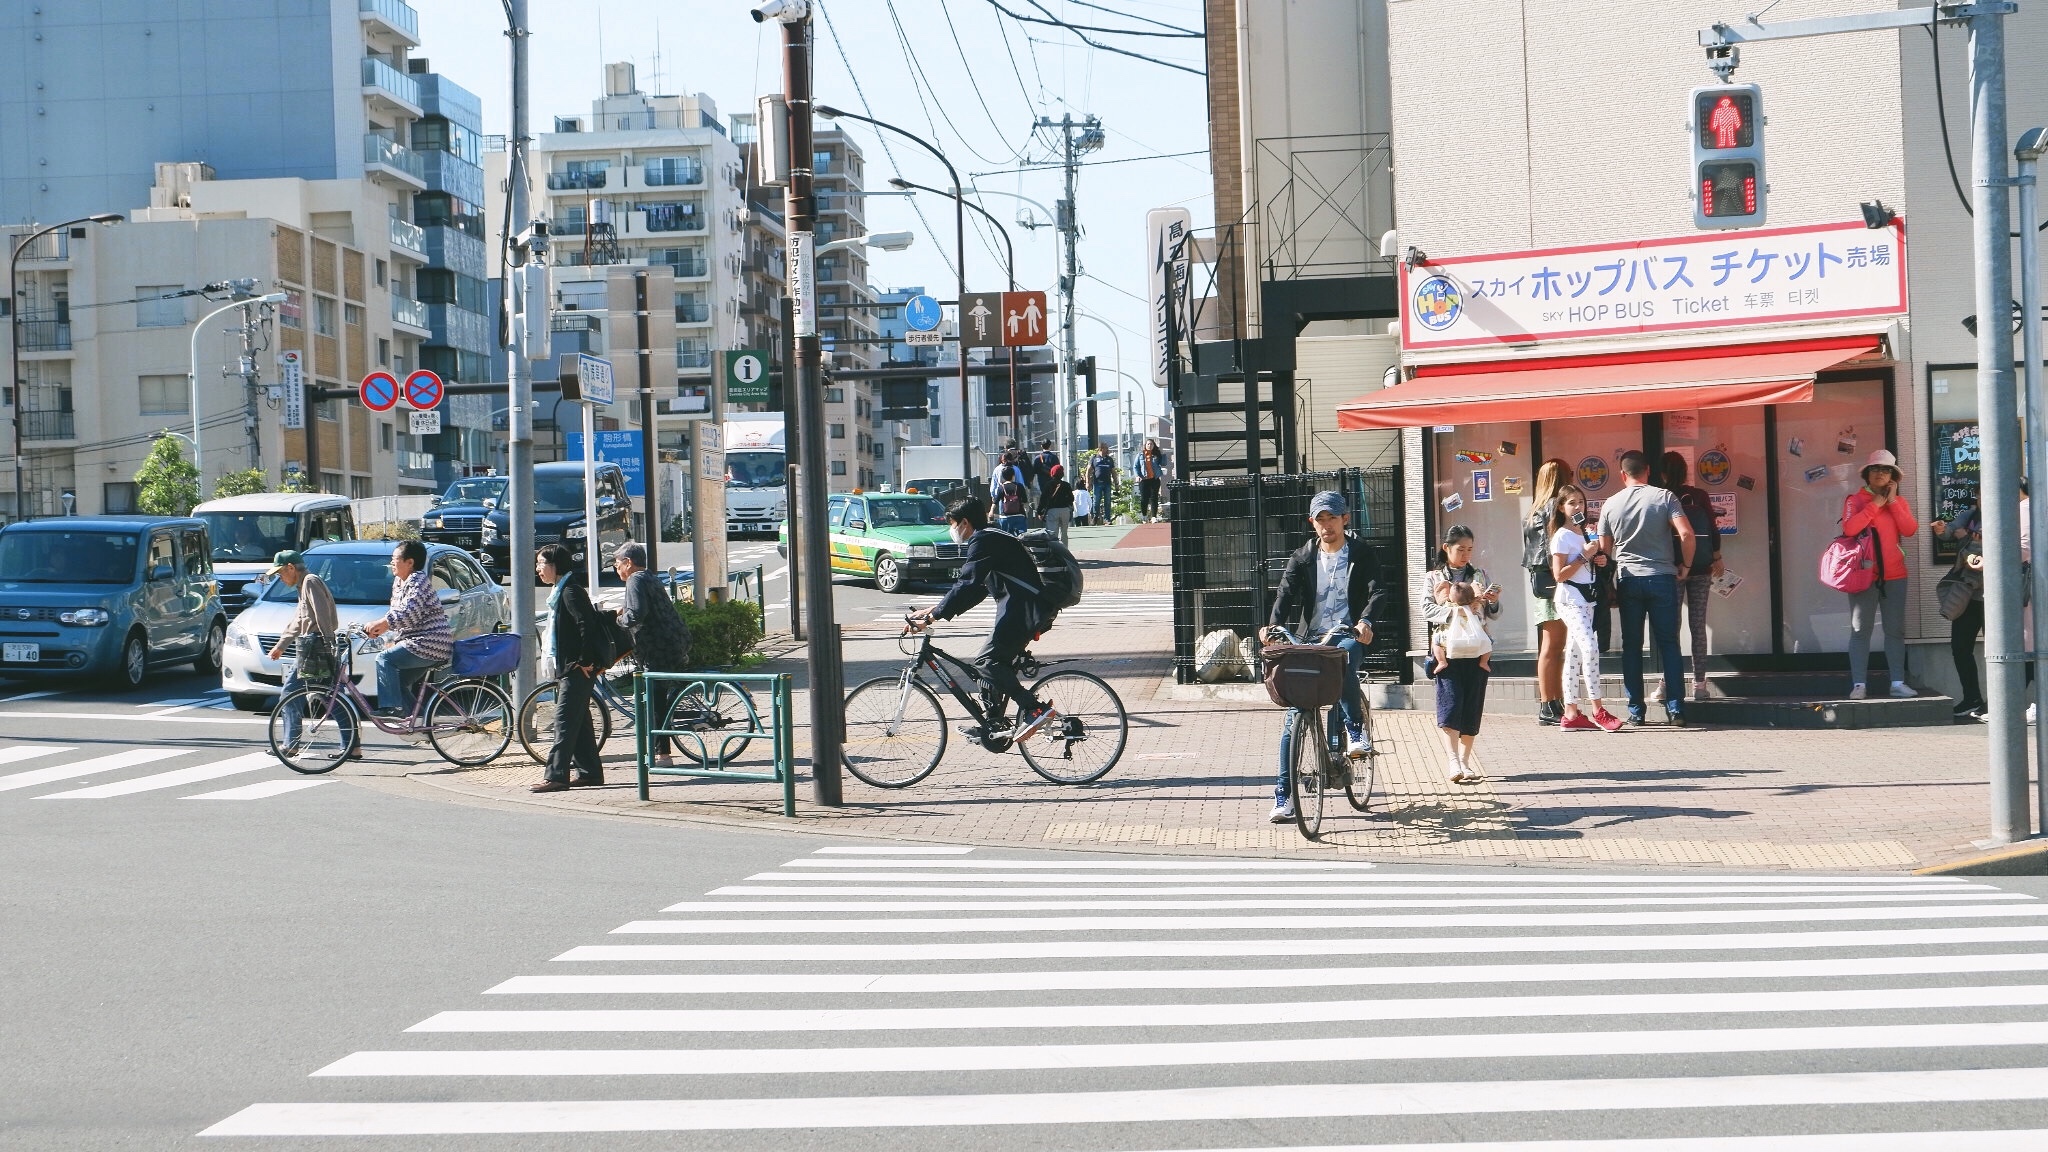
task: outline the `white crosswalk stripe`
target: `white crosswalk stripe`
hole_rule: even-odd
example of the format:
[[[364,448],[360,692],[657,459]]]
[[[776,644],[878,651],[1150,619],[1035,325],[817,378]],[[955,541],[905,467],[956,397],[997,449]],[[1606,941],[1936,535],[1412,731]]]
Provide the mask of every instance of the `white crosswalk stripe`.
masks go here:
[[[146,746],[81,756],[87,750],[67,745],[19,744],[0,748],[0,765],[40,761],[40,767],[0,775],[0,794],[20,791],[22,800],[108,800],[146,797],[260,800],[284,795],[321,783],[293,774],[268,751],[251,751],[246,744],[239,748]],[[271,778],[231,789],[178,794],[219,779],[266,774]],[[34,793],[29,790],[67,784],[77,786]]]
[[[1332,1146],[1362,1118],[1407,1138],[1346,1152],[1495,1149],[1499,1152],[1869,1152],[2035,1149],[2048,1142],[2048,979],[2048,903],[1974,879],[1884,876],[1394,872],[1357,862],[1074,857],[919,847],[824,850],[621,926],[614,934],[703,937],[703,943],[582,944],[554,958],[568,969],[512,975],[485,990],[492,1007],[449,1007],[408,1028],[409,1047],[358,1051],[314,1068],[302,1100],[251,1104],[203,1133],[260,1137],[713,1131],[732,1148],[873,1146],[886,1129],[958,1129],[957,1143],[990,1147],[995,1129],[1026,1130],[1031,1147],[1226,1147],[1250,1122],[1277,1147]],[[1229,898],[1289,892],[1352,896],[1373,915],[1323,915],[1330,901]],[[1688,1109],[1682,1140],[1631,1137]],[[1520,1139],[1516,1115],[1541,1116],[1542,1139]],[[649,1088],[605,1091],[606,1077],[632,1077]],[[1543,905],[1543,912],[1441,911]],[[431,1087],[447,1077],[471,1078],[474,1088]],[[1166,906],[1189,915],[1119,915]],[[1074,1072],[1116,1076],[1097,1087]]]
[[[1171,594],[1099,592],[1085,593],[1080,602],[1062,611],[1058,618],[1061,624],[1082,620],[1107,620],[1125,623],[1171,622],[1173,600]],[[986,601],[946,624],[947,630],[981,628],[992,626],[995,614],[993,602]],[[876,617],[885,620],[900,619],[903,609],[883,604],[872,609]]]

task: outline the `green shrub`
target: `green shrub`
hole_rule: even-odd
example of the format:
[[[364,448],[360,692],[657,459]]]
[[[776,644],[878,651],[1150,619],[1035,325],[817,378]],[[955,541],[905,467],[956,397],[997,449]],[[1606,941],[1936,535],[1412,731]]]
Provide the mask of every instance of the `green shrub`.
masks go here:
[[[739,665],[764,636],[759,606],[754,601],[730,600],[699,606],[686,600],[678,603],[676,609],[691,634],[691,665],[693,669],[727,669]]]
[[[365,540],[417,540],[422,537],[417,523],[407,522],[365,523],[359,527],[358,538]]]
[[[227,473],[216,480],[212,496],[216,500],[240,495],[262,493],[270,491],[266,473],[260,468],[253,468]]]

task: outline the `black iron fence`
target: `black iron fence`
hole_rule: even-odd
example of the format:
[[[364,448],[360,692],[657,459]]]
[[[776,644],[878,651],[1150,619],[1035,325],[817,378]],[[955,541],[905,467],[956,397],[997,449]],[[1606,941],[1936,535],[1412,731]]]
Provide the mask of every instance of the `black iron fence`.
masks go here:
[[[1332,489],[1345,493],[1354,511],[1351,525],[1376,551],[1389,604],[1366,662],[1372,672],[1406,678],[1412,674],[1405,656],[1408,608],[1401,470],[1397,467],[1299,474],[1209,477],[1169,484],[1174,590],[1174,657],[1177,682],[1193,681],[1196,644],[1204,633],[1226,628],[1246,637],[1266,622],[1288,557],[1309,538],[1308,507],[1315,493]]]

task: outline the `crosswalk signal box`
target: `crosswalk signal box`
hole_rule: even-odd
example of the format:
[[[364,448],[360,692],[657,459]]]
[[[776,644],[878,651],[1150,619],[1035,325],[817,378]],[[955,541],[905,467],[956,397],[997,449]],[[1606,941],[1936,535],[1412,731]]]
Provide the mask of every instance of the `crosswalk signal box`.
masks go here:
[[[1758,85],[1718,85],[1695,88],[1692,93],[1690,127],[1696,228],[1717,230],[1762,225],[1766,220],[1766,188],[1763,152],[1763,120],[1761,91]]]

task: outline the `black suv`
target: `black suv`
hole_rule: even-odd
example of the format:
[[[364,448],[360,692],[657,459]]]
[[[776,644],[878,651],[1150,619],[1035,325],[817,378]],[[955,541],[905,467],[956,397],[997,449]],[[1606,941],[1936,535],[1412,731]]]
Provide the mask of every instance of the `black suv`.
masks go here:
[[[504,503],[508,478],[501,476],[480,476],[457,480],[441,495],[435,498],[434,506],[421,518],[421,535],[425,542],[451,545],[474,553],[481,547],[481,525],[489,512]]]
[[[585,523],[585,498],[582,461],[561,461],[536,465],[534,472],[535,548],[557,543],[565,543],[580,564],[585,558],[590,536],[595,534],[602,568],[607,571],[615,549],[630,539],[632,510],[623,472],[617,464],[601,461],[595,465],[598,527],[594,534]],[[479,555],[494,578],[509,579],[510,513],[502,500],[500,506],[489,511],[481,527]],[[521,562],[531,565],[531,556]]]

